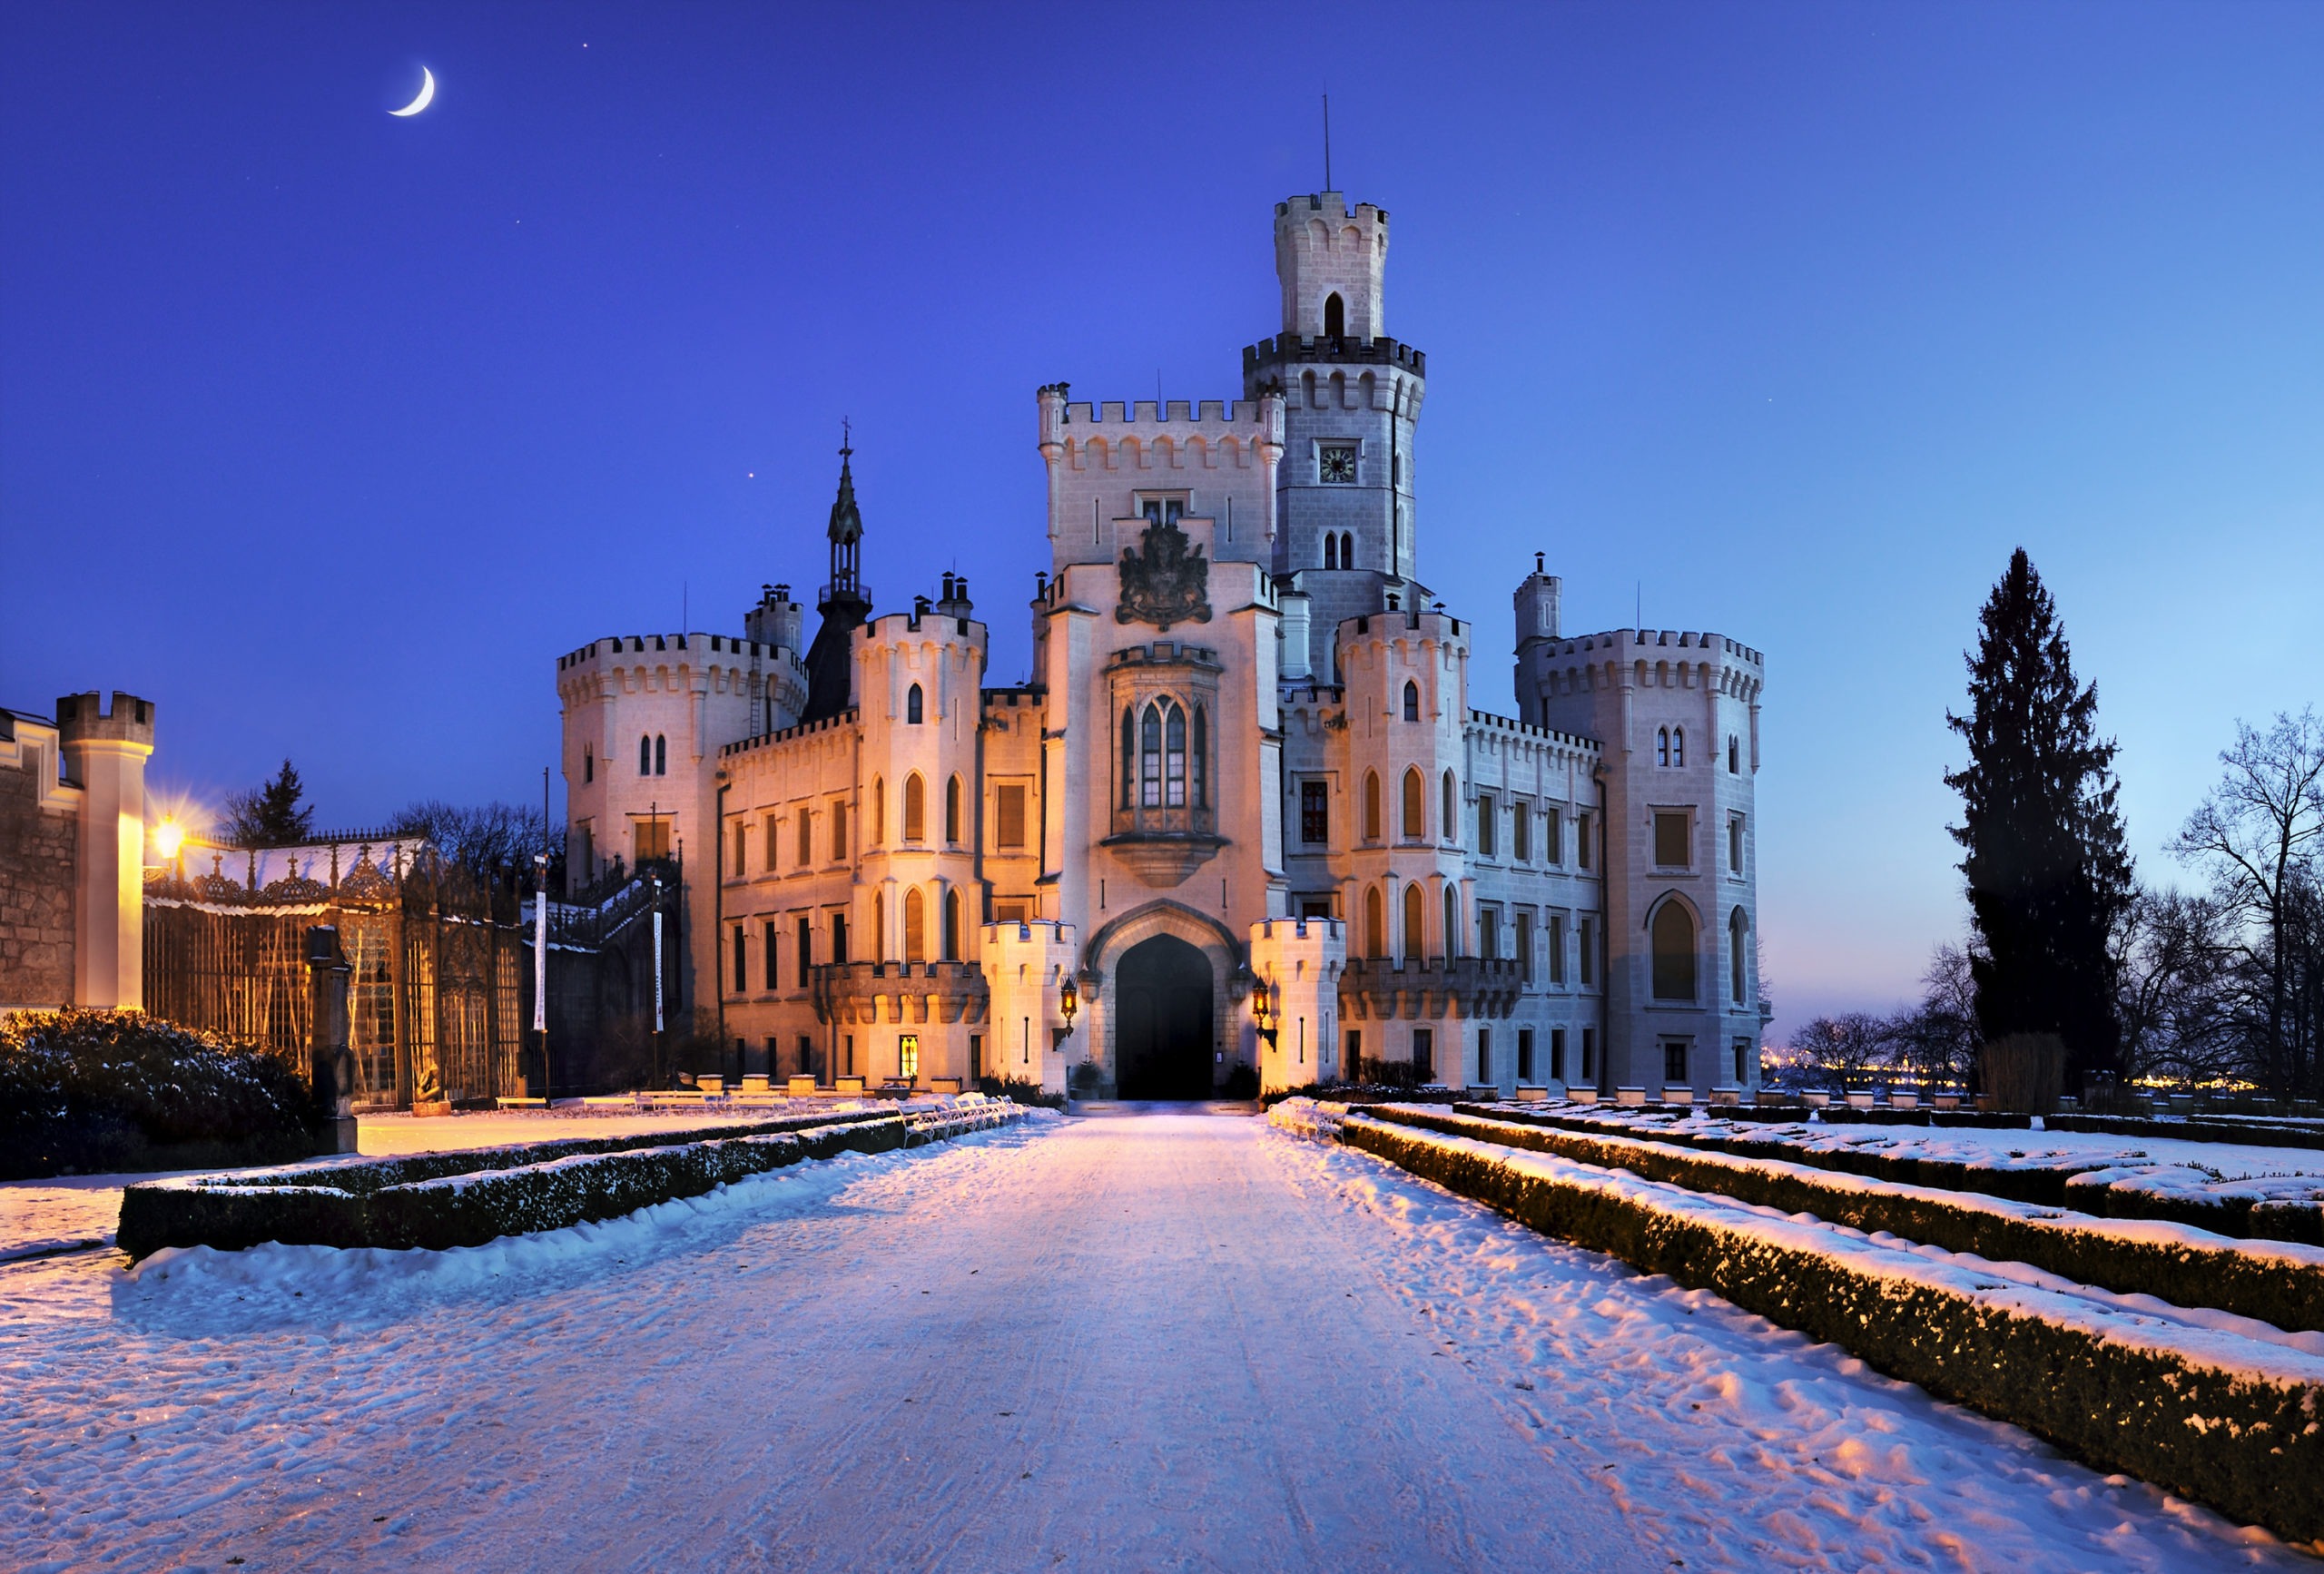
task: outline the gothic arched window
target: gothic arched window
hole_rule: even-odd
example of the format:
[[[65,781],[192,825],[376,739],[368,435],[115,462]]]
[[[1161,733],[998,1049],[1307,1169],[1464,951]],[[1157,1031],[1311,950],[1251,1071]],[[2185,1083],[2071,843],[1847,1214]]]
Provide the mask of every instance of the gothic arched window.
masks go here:
[[[916,842],[924,839],[925,789],[923,780],[918,772],[911,772],[904,782],[902,813],[903,817],[902,836],[905,842]]]
[[[1334,569],[1339,567],[1338,538],[1334,534],[1327,533],[1324,537],[1324,560],[1323,566],[1327,569]]]
[[[1384,905],[1380,888],[1374,886],[1367,889],[1364,900],[1365,930],[1364,939],[1364,955],[1374,959],[1386,957],[1384,925]]]
[[[1140,806],[1183,808],[1187,802],[1187,719],[1185,711],[1174,701],[1164,697],[1148,703],[1140,725]]]
[[[1666,900],[1651,920],[1651,994],[1657,999],[1692,1001],[1697,994],[1696,927],[1691,914],[1683,903],[1674,899]]]
[[[1449,841],[1456,840],[1459,822],[1458,785],[1454,773],[1449,769],[1443,774],[1442,782],[1441,828],[1443,838]]]
[[[1421,885],[1409,882],[1404,889],[1402,957],[1407,962],[1422,960],[1425,956],[1425,904]]]
[[[656,734],[654,743],[654,773],[657,776],[666,774],[666,741],[664,735]]]
[[[958,888],[946,890],[943,904],[940,959],[949,961],[960,960],[961,901]]]
[[[1673,767],[1683,767],[1685,763],[1684,740],[1683,728],[1673,729],[1671,736],[1671,757],[1669,762]]]
[[[1657,762],[1659,766],[1669,767],[1671,762],[1669,729],[1664,728],[1658,731],[1657,743]]]
[[[650,735],[641,735],[639,749],[639,772],[642,777],[652,774],[652,739]]]
[[[1340,566],[1344,569],[1351,569],[1354,566],[1354,546],[1352,533],[1343,533],[1340,539]]]
[[[870,824],[866,840],[868,845],[878,846],[883,844],[885,825],[884,778],[876,777],[872,786]]]
[[[1135,804],[1136,760],[1136,720],[1132,710],[1127,707],[1123,713],[1120,731],[1120,806],[1126,810]]]
[[[1367,841],[1376,842],[1383,839],[1383,815],[1381,784],[1376,772],[1367,771],[1363,787],[1363,834]]]
[[[1344,337],[1345,332],[1345,316],[1344,300],[1336,291],[1327,296],[1324,308],[1324,334],[1329,337]]]
[[[924,962],[926,959],[925,941],[925,900],[921,890],[916,886],[907,890],[903,905],[903,959],[907,964]]]
[[[948,780],[946,791],[945,817],[945,839],[948,844],[958,844],[961,838],[962,782],[956,773]]]
[[[923,721],[923,695],[921,686],[916,683],[909,687],[906,697],[906,720],[909,724],[921,724]]]
[[[1457,887],[1448,883],[1443,892],[1444,918],[1444,940],[1443,954],[1449,959],[1463,954],[1464,926],[1461,916],[1460,892]]]
[[[1403,782],[1403,837],[1408,841],[1423,839],[1425,835],[1424,814],[1424,790],[1421,774],[1416,768],[1408,768]]]
[[[1404,686],[1403,699],[1403,719],[1408,722],[1417,722],[1420,718],[1420,694],[1415,682],[1408,681]]]
[[[886,914],[883,892],[875,892],[873,905],[873,961],[882,963],[889,959],[890,941],[886,928]]]

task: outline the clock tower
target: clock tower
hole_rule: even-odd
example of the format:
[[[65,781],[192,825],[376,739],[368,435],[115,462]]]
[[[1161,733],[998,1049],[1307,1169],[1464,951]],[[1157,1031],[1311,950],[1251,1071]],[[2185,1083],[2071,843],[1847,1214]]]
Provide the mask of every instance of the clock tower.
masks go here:
[[[1415,584],[1413,436],[1424,388],[1425,357],[1385,332],[1384,278],[1389,235],[1387,212],[1369,203],[1349,207],[1342,192],[1325,192],[1290,198],[1275,208],[1274,241],[1282,299],[1282,331],[1244,350],[1245,397],[1280,388],[1285,399],[1285,443],[1277,475],[1277,523],[1273,569],[1293,576],[1312,605],[1313,666],[1330,673],[1332,632],[1341,618],[1384,610],[1390,593],[1406,608],[1425,605],[1427,592]]]

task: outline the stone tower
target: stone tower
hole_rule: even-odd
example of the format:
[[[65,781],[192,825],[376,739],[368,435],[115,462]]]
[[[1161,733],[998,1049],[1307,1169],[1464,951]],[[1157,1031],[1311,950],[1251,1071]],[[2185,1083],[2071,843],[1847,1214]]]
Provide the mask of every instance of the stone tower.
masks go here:
[[[855,497],[851,468],[852,447],[842,447],[842,467],[827,529],[830,552],[830,576],[817,598],[822,623],[807,657],[808,697],[802,723],[815,723],[842,713],[851,703],[852,666],[850,646],[854,631],[862,625],[872,607],[860,576],[859,559],[862,525]]]
[[[74,1001],[85,1007],[142,1008],[143,870],[145,840],[143,776],[155,740],[152,703],[115,690],[108,713],[94,691],[57,700],[58,735],[70,782],[81,790],[75,903]]]
[[[1402,588],[1415,572],[1413,441],[1425,382],[1425,356],[1385,334],[1384,283],[1389,215],[1371,203],[1348,207],[1342,193],[1324,191],[1276,204],[1273,238],[1283,306],[1279,336],[1245,349],[1243,368],[1246,398],[1279,387],[1285,403],[1285,443],[1276,478],[1278,503],[1273,569],[1300,575],[1299,588],[1310,597],[1311,661],[1317,672],[1330,673],[1330,633],[1345,618],[1382,611],[1387,588]],[[1425,603],[1425,593],[1415,589],[1400,598],[1406,607]]]

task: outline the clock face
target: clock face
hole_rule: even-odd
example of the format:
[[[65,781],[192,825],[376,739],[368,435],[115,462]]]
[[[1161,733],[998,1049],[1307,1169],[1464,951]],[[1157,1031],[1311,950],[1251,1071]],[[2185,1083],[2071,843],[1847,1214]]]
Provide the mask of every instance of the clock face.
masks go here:
[[[1324,482],[1351,484],[1356,479],[1356,453],[1354,448],[1343,446],[1327,446],[1321,449],[1321,476]]]

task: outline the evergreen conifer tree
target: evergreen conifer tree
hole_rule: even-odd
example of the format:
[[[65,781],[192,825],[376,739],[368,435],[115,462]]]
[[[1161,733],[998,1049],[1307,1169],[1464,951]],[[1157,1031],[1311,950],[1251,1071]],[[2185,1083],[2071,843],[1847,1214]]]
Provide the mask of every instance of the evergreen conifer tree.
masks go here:
[[[296,844],[312,834],[312,810],[302,804],[303,786],[291,762],[286,758],[277,776],[254,792],[239,793],[229,799],[225,829],[228,841],[233,844],[265,847]]]
[[[2116,744],[2095,737],[2096,685],[2078,685],[2054,604],[2021,547],[1982,609],[1979,649],[1968,658],[1970,714],[1946,718],[1969,744],[1969,764],[1944,778],[1964,799],[1963,823],[1949,830],[1966,852],[1961,866],[1980,944],[1970,956],[1978,1030],[1987,1042],[2017,1033],[2055,1033],[2065,1042],[2067,1087],[2079,1087],[2089,1074],[2117,1069],[2120,1032],[2108,940],[2112,926],[2133,892],[2112,768]]]

